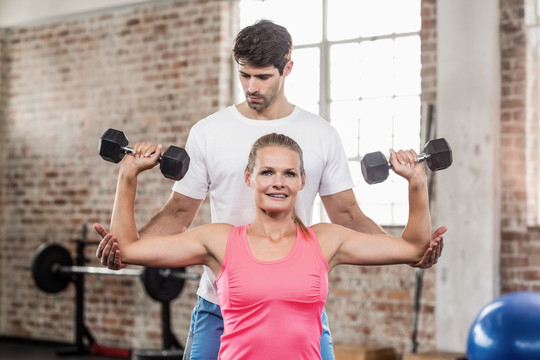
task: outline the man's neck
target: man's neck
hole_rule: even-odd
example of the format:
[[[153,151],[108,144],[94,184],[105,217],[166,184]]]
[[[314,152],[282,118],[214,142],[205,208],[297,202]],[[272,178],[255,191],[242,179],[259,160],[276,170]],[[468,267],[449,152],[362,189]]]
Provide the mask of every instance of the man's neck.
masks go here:
[[[236,106],[237,110],[244,116],[250,119],[257,120],[274,120],[283,118],[289,115],[293,112],[295,106],[287,101],[285,98],[282,102],[276,103],[262,111],[257,111],[249,107],[245,101],[237,105]]]

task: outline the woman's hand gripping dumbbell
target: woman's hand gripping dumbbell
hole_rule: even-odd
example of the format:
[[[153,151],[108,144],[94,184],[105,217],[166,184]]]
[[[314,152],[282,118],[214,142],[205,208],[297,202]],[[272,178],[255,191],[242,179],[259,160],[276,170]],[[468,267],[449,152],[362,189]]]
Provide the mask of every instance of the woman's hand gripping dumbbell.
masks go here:
[[[421,162],[425,161],[428,166],[432,171],[436,171],[448,168],[453,162],[451,146],[449,144],[444,138],[430,140],[424,147],[424,152],[418,156],[417,162]],[[381,151],[366,154],[361,161],[361,170],[365,181],[369,184],[379,183],[385,181],[389,175],[389,170],[393,168]]]
[[[129,142],[125,134],[121,131],[113,129],[108,129],[102,136],[99,141],[98,150],[99,154],[104,160],[115,163],[119,163],[123,158],[125,154],[133,154],[134,150],[127,146]],[[179,180],[183,178],[188,169],[190,160],[186,150],[175,146],[171,146],[159,157],[160,169],[164,177],[174,180]]]

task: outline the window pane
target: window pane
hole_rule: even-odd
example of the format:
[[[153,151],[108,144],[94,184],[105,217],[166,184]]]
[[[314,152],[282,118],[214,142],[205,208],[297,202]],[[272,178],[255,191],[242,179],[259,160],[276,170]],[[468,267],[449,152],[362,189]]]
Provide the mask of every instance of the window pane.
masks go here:
[[[389,39],[383,40],[361,42],[361,67],[358,69],[361,74],[361,97],[379,97],[384,96],[388,97],[394,95],[394,45],[393,40]]]
[[[356,158],[359,156],[359,129],[361,113],[360,103],[357,99],[353,101],[347,101],[333,102],[331,105],[331,122],[341,136],[342,141],[345,149],[346,154],[349,159]]]
[[[294,46],[315,43],[322,41],[322,0],[268,0],[264,1],[246,0],[240,1],[240,23],[242,28],[255,22],[260,19],[266,19],[271,20],[287,28],[292,37]],[[301,21],[298,20],[301,15]]]
[[[394,0],[392,6],[392,14],[394,26],[393,32],[398,33],[416,32],[420,31],[421,25],[421,21],[420,0]]]
[[[420,84],[420,40],[418,36],[399,38],[393,40],[389,39],[374,41],[367,41],[360,43],[351,43],[335,45],[330,48],[331,96],[332,100],[341,100],[356,99],[368,97],[388,97],[396,95],[411,95],[420,93]]]
[[[362,69],[360,50],[360,45],[356,43],[349,43],[347,44],[335,45],[330,48],[330,95],[332,100],[342,100],[359,99],[361,94],[362,84]]]
[[[396,33],[419,31],[421,23],[420,10],[420,0],[330,0],[328,3],[328,39],[332,41],[362,37],[368,37]]]
[[[418,96],[413,97],[377,99],[372,100],[331,102],[331,114],[332,124],[341,135],[347,157],[351,159],[375,151],[382,151],[386,154],[390,148],[401,149],[411,149],[419,150],[420,135],[420,100]]]
[[[359,14],[362,14],[363,1],[345,0],[336,0],[332,1],[328,1],[328,6],[327,17],[328,21],[327,36],[330,41],[355,38],[360,37],[361,32]]]
[[[393,133],[394,111],[395,101],[391,98],[365,100],[361,102],[360,113],[360,131],[361,141],[359,145],[359,149],[362,156],[370,152],[381,151],[387,155],[388,151],[393,145]]]
[[[287,98],[293,103],[298,105],[307,110],[316,114],[318,113],[319,102],[320,70],[320,57],[318,48],[306,48],[304,49],[295,49],[292,54],[293,66],[292,72],[287,78],[285,82]]]
[[[360,164],[356,163],[357,171],[353,171],[354,167],[351,163],[351,171],[355,180],[355,193],[359,204],[363,211],[378,224],[383,225],[405,224],[408,216],[408,197],[407,184],[406,180],[391,172],[387,180],[381,183],[370,185],[365,182],[360,170]]]
[[[398,203],[393,204],[392,208],[393,211],[392,216],[393,214],[392,224],[406,224],[408,219],[408,203],[406,202],[407,203],[397,204]],[[403,189],[403,193],[407,193],[407,188]]]
[[[394,101],[394,106],[395,112],[394,116],[393,141],[393,147],[397,149],[413,149],[417,151],[422,150],[419,148],[420,142],[420,127],[421,111],[420,96],[411,96],[409,97],[396,97]]]
[[[405,95],[420,94],[421,90],[421,83],[420,72],[421,68],[420,45],[420,36],[412,36],[410,37],[397,38],[394,43],[395,49],[395,57],[394,61],[395,69],[395,95]]]
[[[393,48],[391,40],[381,40],[356,43],[339,44],[331,46],[330,51],[330,57],[331,99],[336,100],[359,99],[365,97],[392,96],[393,92]]]

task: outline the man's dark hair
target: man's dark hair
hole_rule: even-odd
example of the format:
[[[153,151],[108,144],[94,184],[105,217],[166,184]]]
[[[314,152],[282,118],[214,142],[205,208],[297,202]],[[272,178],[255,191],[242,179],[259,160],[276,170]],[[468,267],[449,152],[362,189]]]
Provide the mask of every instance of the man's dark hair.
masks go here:
[[[246,27],[239,32],[234,42],[234,46],[233,50],[235,61],[240,65],[248,65],[261,68],[271,66],[275,66],[281,75],[283,75],[283,70],[285,66],[290,59],[290,53],[292,49],[292,39],[287,29],[268,20],[259,20],[254,24]]]

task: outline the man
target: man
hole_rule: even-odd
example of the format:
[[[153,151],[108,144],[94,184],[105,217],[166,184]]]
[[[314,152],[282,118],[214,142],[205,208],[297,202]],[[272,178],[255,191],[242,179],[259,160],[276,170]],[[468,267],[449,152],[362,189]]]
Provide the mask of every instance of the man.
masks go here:
[[[240,225],[250,223],[255,212],[251,193],[248,187],[242,186],[245,157],[254,141],[262,135],[273,132],[283,133],[296,140],[304,151],[306,172],[308,180],[297,201],[296,213],[305,224],[310,225],[313,202],[318,192],[331,222],[359,231],[369,233],[383,233],[382,229],[363,213],[359,207],[352,189],[353,184],[342,144],[336,131],[325,120],[294,105],[287,100],[284,90],[286,77],[291,73],[293,66],[291,58],[292,40],[287,29],[264,19],[243,29],[236,37],[233,52],[238,66],[240,82],[246,97],[245,101],[217,112],[200,121],[192,127],[186,146],[187,151],[191,158],[189,170],[183,179],[175,183],[172,194],[166,204],[139,232],[146,235],[179,233],[190,227],[205,197],[210,195],[212,221]],[[213,273],[205,268],[198,290],[199,299],[194,309],[184,356],[185,360],[204,360],[217,359],[220,337],[223,331],[223,325]],[[123,266],[117,244],[102,241],[97,251],[97,257],[110,268],[116,269]],[[325,312],[322,313],[323,332],[321,336],[321,350],[322,360],[334,359],[330,333]],[[422,261],[414,266],[428,267],[436,263],[442,249],[442,243],[435,242],[427,251]],[[144,143],[133,146],[136,153],[149,157],[155,150],[155,145]],[[443,227],[433,233],[432,240],[447,230]],[[96,227],[102,238],[107,234],[101,227]]]

